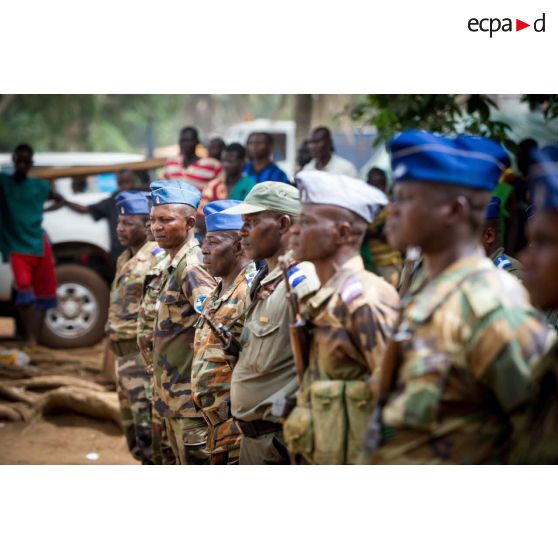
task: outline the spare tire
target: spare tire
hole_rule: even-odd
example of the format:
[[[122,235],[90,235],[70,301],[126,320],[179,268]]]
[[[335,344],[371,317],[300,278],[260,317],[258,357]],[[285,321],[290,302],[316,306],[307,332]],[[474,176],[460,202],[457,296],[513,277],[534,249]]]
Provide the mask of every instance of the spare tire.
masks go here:
[[[64,264],[56,267],[58,307],[47,311],[41,337],[41,344],[54,348],[73,348],[93,345],[103,338],[109,303],[109,288],[105,281],[94,271],[84,266],[75,264]]]

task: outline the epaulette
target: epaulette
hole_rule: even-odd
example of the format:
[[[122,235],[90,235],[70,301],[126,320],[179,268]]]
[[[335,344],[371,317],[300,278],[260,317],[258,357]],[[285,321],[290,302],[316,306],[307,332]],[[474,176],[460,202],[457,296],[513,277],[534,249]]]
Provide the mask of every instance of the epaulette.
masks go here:
[[[298,285],[306,279],[306,275],[304,273],[297,265],[291,267],[288,271],[289,284],[290,284],[292,288],[296,287]]]
[[[512,266],[512,262],[504,255],[502,255],[495,259],[494,262],[495,266],[499,269],[506,269]]]
[[[361,281],[358,276],[354,275],[350,275],[345,281],[341,289],[340,294],[341,298],[345,304],[348,304],[360,296],[364,294],[364,289]]]

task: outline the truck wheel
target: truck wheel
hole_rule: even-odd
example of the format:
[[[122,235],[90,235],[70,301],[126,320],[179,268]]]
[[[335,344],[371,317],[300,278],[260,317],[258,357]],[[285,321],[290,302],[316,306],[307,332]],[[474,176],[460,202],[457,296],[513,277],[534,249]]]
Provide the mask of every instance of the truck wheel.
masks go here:
[[[73,348],[93,345],[103,338],[109,303],[109,289],[106,283],[97,273],[86,267],[74,264],[65,264],[56,267],[58,307],[47,311],[41,337],[41,343],[52,348]]]

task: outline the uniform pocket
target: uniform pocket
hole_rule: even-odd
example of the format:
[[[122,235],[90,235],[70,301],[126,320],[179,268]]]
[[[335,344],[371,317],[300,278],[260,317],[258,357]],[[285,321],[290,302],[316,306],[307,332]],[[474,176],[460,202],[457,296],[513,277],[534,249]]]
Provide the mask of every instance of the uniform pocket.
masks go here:
[[[345,388],[345,401],[348,425],[347,434],[347,455],[346,462],[349,464],[355,464],[360,463],[363,456],[363,442],[368,422],[372,411],[373,401],[373,396],[370,384],[363,381],[347,381]]]
[[[313,430],[312,413],[310,409],[306,407],[296,406],[289,415],[283,426],[283,432],[285,440],[291,453],[300,454],[307,456],[311,455],[313,448],[313,439],[314,435]]]
[[[277,338],[277,333],[279,332],[280,324],[273,322],[264,324],[257,322],[251,322],[245,326],[251,331],[251,337],[247,343],[243,346],[243,354],[246,362],[252,363],[259,371],[264,372],[275,367],[279,353],[285,353],[285,347],[280,347]]]
[[[347,423],[344,406],[343,394],[345,382],[341,381],[327,381],[315,381],[310,388],[314,433],[314,463],[319,464],[343,464],[345,460],[345,442]]]

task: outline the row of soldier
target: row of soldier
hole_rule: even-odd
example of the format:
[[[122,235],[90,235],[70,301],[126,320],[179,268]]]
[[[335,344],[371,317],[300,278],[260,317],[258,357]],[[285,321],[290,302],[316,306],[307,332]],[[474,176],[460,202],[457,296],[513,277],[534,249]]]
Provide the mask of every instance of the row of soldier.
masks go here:
[[[509,160],[502,147],[491,140],[468,136],[449,138],[422,131],[406,131],[390,142],[395,194],[387,209],[386,234],[394,249],[421,254],[420,263],[411,257],[403,297],[384,279],[365,270],[360,251],[365,232],[389,201],[383,192],[356,179],[312,170],[298,173],[295,186],[270,181],[257,184],[243,201],[225,200],[203,206],[207,231],[200,248],[194,234],[200,191],[179,179],[152,182],[149,193],[125,192],[118,196],[118,238],[127,248],[119,260],[112,291],[107,331],[117,358],[118,389],[127,441],[133,456],[147,464],[226,464],[487,463],[556,461],[556,334],[533,304],[546,310],[558,307],[558,158],[553,150],[542,150],[531,173],[536,211],[528,226],[529,244],[524,278],[529,294],[515,277],[491,263],[480,240],[493,207],[490,196]]]

